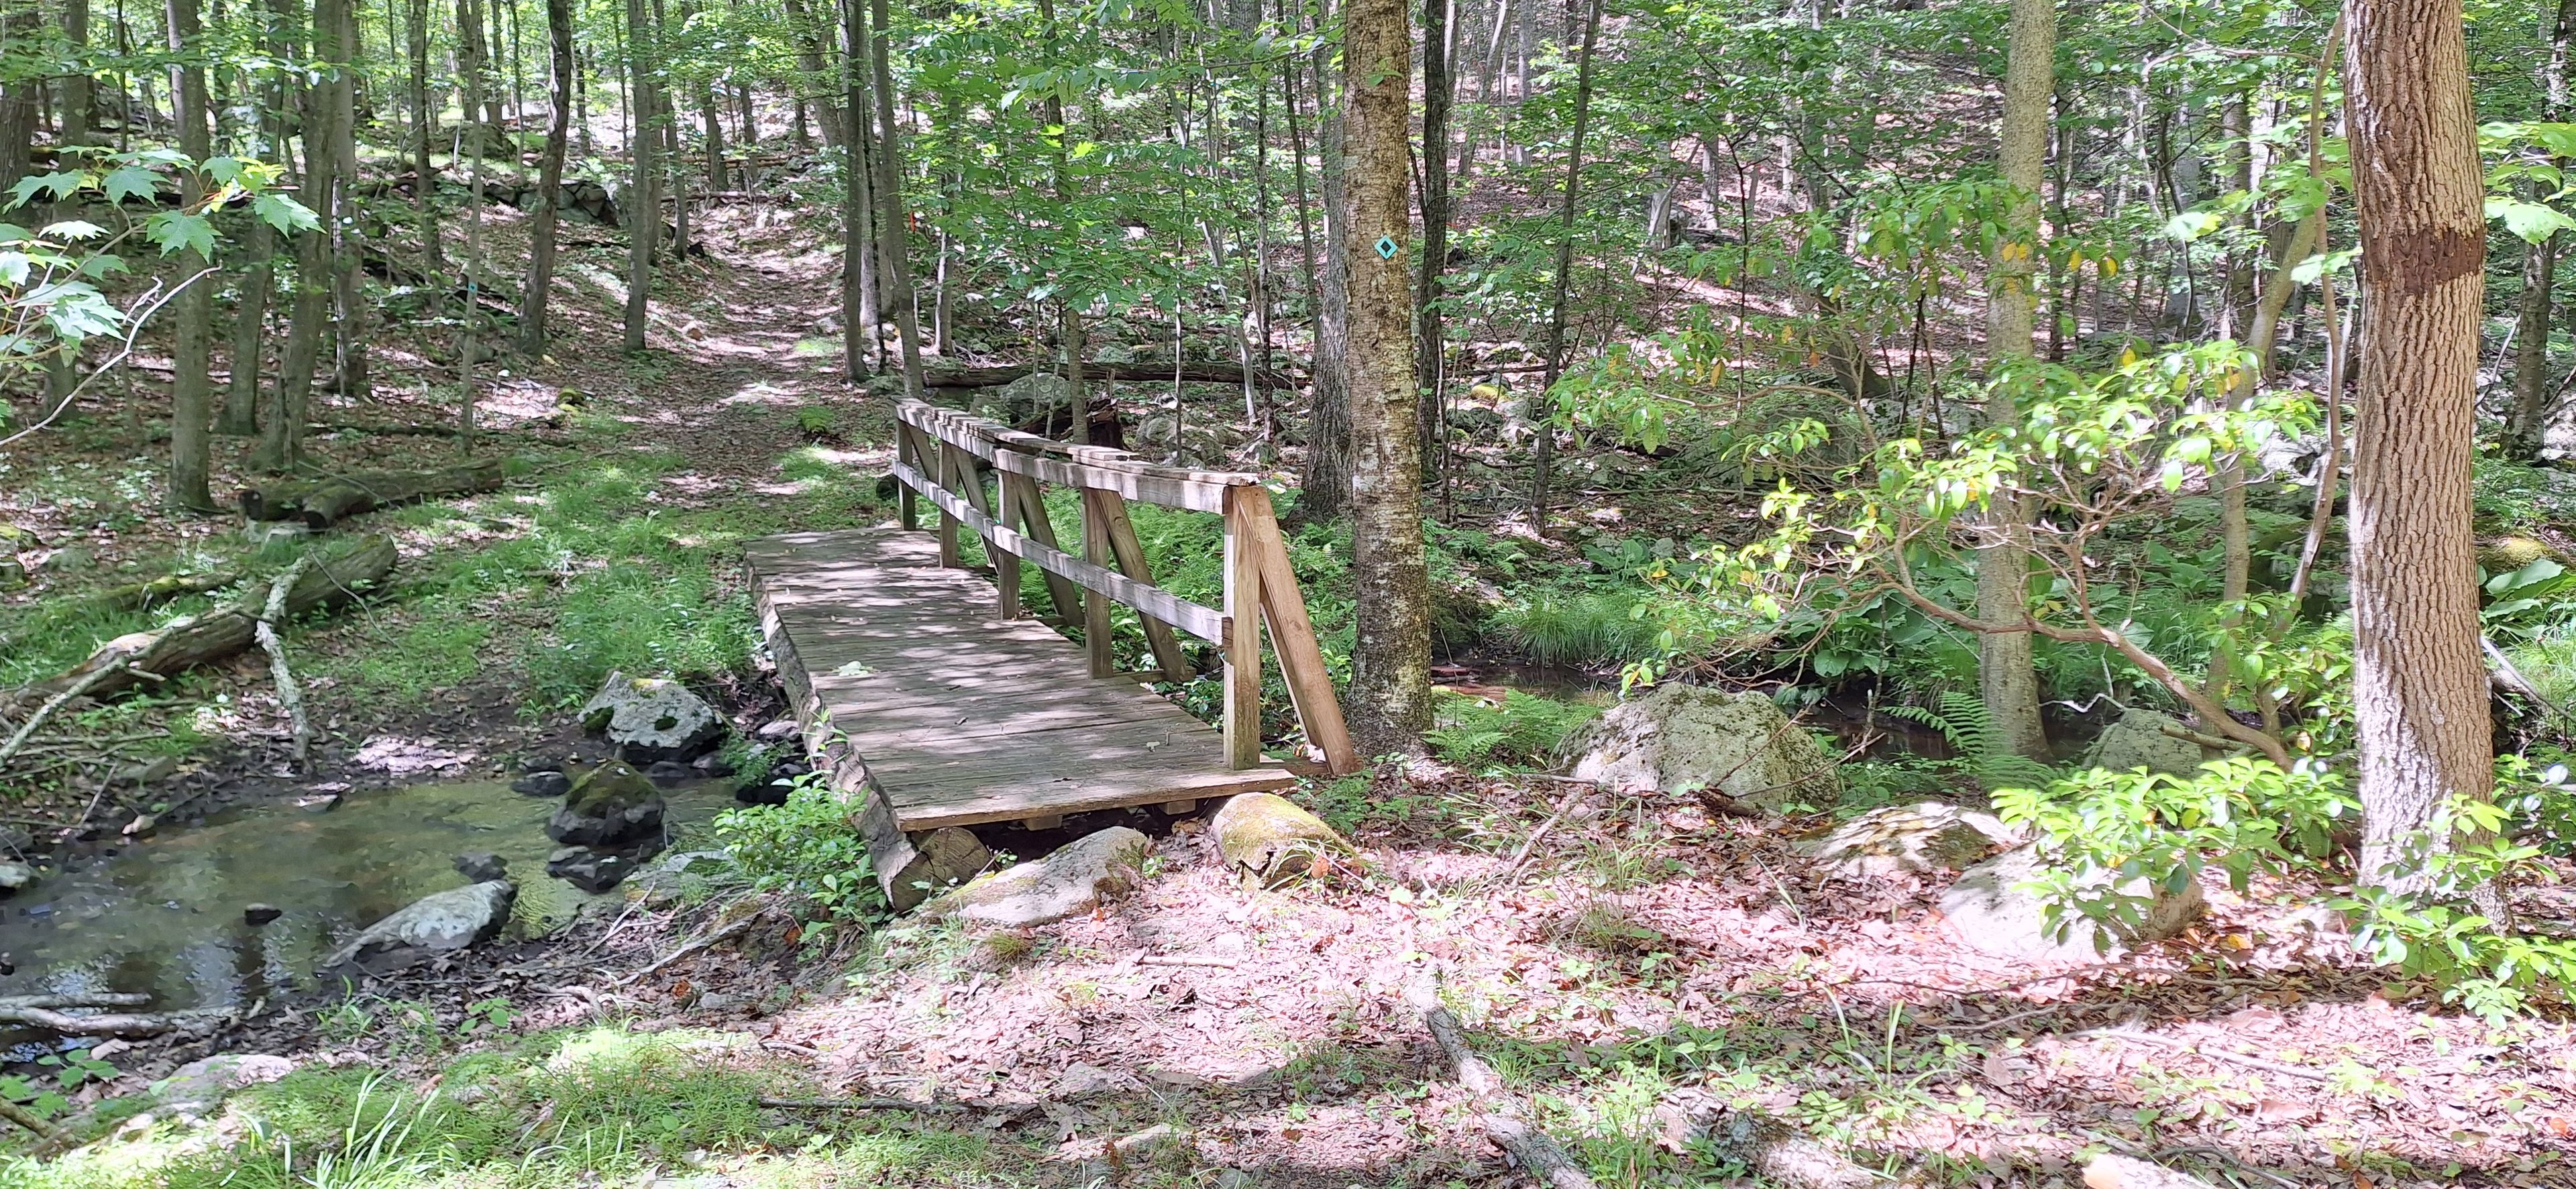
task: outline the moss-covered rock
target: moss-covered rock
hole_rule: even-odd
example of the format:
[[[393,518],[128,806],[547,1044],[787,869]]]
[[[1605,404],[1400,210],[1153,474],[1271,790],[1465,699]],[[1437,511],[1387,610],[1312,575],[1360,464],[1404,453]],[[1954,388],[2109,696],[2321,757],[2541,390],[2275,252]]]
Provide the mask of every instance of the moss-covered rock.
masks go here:
[[[1776,813],[1792,798],[1822,805],[1837,800],[1843,786],[1835,763],[1813,735],[1788,718],[1766,695],[1671,683],[1613,708],[1567,741],[1563,752],[1572,759],[1571,775],[1623,788],[1668,792],[1706,789],[1753,808]]]
[[[610,760],[582,776],[566,795],[566,801],[548,821],[547,834],[561,844],[589,847],[614,846],[661,830],[665,804],[656,786],[624,761]]]
[[[1350,843],[1323,821],[1283,797],[1269,793],[1245,793],[1228,799],[1211,820],[1210,832],[1228,865],[1247,885],[1274,887],[1311,875],[1320,860],[1357,854]]]

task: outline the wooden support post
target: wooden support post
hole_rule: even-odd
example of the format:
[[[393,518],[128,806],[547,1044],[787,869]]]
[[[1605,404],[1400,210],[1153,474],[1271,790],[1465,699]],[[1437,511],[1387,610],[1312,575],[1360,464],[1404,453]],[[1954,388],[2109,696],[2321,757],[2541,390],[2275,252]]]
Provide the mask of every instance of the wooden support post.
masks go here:
[[[1035,479],[1003,470],[999,476],[1001,497],[1005,510],[1017,508],[1020,531],[1048,547],[1060,549],[1059,539]],[[1062,623],[1070,624],[1079,612],[1077,587],[1071,581],[1047,571],[1044,578],[1054,616]]]
[[[899,422],[897,428],[898,461],[918,472],[924,471],[918,445],[918,433],[910,426]],[[919,527],[917,496],[909,485],[897,482],[899,523],[906,531],[917,531]]]
[[[1333,685],[1289,560],[1267,491],[1258,487],[1239,487],[1240,522],[1251,541],[1261,573],[1261,605],[1283,676],[1307,739],[1324,754],[1329,772],[1338,775],[1357,771],[1361,763],[1349,735]],[[1236,516],[1229,514],[1228,542],[1233,545]]]
[[[1266,511],[1267,492],[1249,485],[1228,488],[1225,494],[1224,531],[1224,607],[1227,617],[1224,647],[1224,699],[1221,723],[1225,750],[1230,766],[1238,770],[1260,763],[1262,667],[1260,640],[1263,581],[1262,552],[1248,497],[1258,496]]]
[[[958,521],[943,509],[938,519],[939,549],[939,562],[942,567],[953,568],[960,566],[958,534]],[[956,468],[957,446],[941,440],[937,446],[938,456],[937,465],[927,473],[932,474],[934,484],[943,487],[948,485]]]
[[[1119,571],[1149,585],[1154,578],[1127,512],[1124,499],[1115,492],[1097,489],[1083,490],[1087,516],[1097,514],[1105,529]],[[1194,675],[1170,626],[1148,615],[1140,615],[1142,625],[1165,681],[1179,683],[1189,681]]]
[[[1109,598],[1102,593],[1085,587],[1082,593],[1084,636],[1090,674],[1094,679],[1115,676],[1116,668],[1112,651],[1112,625]],[[1095,565],[1106,567],[1112,564],[1107,527],[1098,504],[1089,498],[1092,493],[1085,489],[1082,522],[1084,559]]]

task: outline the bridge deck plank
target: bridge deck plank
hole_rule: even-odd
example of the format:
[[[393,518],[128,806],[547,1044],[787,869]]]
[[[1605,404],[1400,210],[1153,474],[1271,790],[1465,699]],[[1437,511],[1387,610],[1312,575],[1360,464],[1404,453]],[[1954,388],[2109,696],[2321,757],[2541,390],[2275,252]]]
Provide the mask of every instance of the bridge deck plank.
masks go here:
[[[843,735],[902,832],[1221,796],[1292,784],[1284,766],[1230,770],[1218,731],[1133,681],[1090,678],[1082,648],[1033,620],[996,620],[994,587],[969,571],[939,568],[935,536],[885,528],[764,537],[745,546],[762,617],[791,689],[811,691],[798,708],[810,736]]]

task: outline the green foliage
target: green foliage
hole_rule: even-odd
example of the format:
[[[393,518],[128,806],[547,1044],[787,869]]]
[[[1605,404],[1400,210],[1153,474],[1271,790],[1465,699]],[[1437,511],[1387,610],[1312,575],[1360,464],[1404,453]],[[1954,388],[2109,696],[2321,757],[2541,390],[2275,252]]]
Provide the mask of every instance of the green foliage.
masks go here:
[[[1665,655],[1665,629],[1648,614],[1652,608],[1643,591],[1601,590],[1566,591],[1542,590],[1508,602],[1495,614],[1495,625],[1503,640],[1518,653],[1541,665],[1575,667],[1622,665]]]
[[[1939,732],[1957,754],[1960,767],[1990,791],[2014,784],[2044,784],[2058,776],[2055,768],[2013,750],[1979,697],[1958,691],[1945,691],[1938,695],[1936,708],[1901,705],[1881,708],[1886,714],[1932,727]]]
[[[1435,700],[1433,728],[1425,733],[1425,740],[1443,759],[1469,766],[1550,763],[1566,736],[1599,715],[1599,707],[1563,702],[1512,690],[1499,702],[1443,690]]]
[[[862,924],[881,917],[888,908],[879,889],[865,840],[852,821],[854,810],[831,786],[828,774],[816,772],[795,779],[783,806],[745,806],[724,812],[714,825],[736,865],[761,889],[795,893],[811,906],[814,926],[806,931],[809,939],[819,942],[841,926]]]
[[[2138,769],[2122,773],[2090,768],[2039,787],[2002,789],[1994,794],[1994,808],[2006,823],[2034,828],[2051,859],[2038,883],[2047,900],[2045,926],[2060,937],[2072,922],[2065,914],[2132,925],[2140,921],[2151,897],[2131,887],[2177,892],[2215,864],[2242,894],[2254,872],[2284,873],[2295,863],[2327,853],[2333,832],[2359,811],[2338,774],[2312,762],[2287,772],[2265,760],[2232,758],[2210,762],[2190,778]]]

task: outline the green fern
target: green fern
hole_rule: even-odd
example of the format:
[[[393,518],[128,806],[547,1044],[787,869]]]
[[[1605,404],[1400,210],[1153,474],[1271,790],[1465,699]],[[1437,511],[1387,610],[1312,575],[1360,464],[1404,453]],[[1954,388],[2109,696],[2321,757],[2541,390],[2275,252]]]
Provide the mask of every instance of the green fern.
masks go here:
[[[2044,785],[2057,777],[2054,767],[2018,753],[2013,749],[1979,698],[1957,691],[1944,691],[1937,696],[1938,707],[1898,706],[1885,708],[1890,715],[1929,726],[1939,732],[1951,745],[1962,768],[1986,790]]]
[[[1442,690],[1435,703],[1435,727],[1425,732],[1425,739],[1440,757],[1464,765],[1545,763],[1568,735],[1600,714],[1598,708],[1508,690],[1500,704],[1490,704],[1474,697]]]

